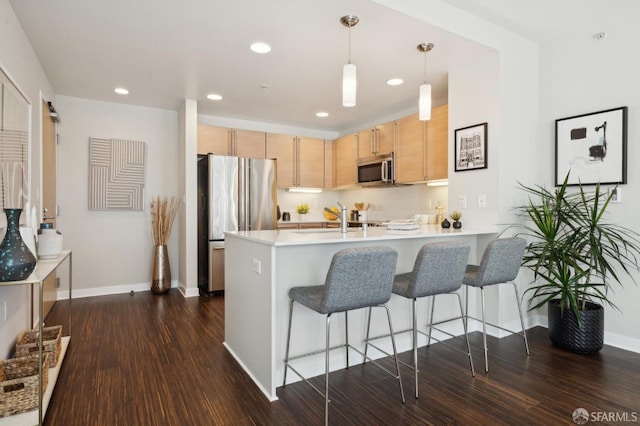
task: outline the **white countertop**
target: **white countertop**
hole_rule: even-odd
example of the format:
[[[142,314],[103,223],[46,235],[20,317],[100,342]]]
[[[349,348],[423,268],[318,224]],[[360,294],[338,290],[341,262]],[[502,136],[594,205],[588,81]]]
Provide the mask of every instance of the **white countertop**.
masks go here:
[[[346,234],[342,234],[339,228],[305,229],[294,229],[249,231],[227,232],[225,238],[237,238],[249,240],[263,244],[275,246],[282,246],[305,245],[363,241],[377,241],[452,236],[467,236],[472,235],[495,234],[500,232],[500,227],[463,228],[459,230],[450,229],[443,229],[437,225],[422,225],[419,229],[408,231],[389,231],[384,227],[369,227],[365,232],[360,228],[350,228]]]

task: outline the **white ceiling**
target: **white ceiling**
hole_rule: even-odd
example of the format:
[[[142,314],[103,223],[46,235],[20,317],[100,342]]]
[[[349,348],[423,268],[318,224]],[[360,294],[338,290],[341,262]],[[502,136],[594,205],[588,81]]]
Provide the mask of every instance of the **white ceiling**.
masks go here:
[[[488,52],[488,48],[402,14],[369,0],[325,0],[313,3],[299,0],[181,0],[118,0],[98,1],[76,0],[9,0],[32,44],[56,93],[62,95],[176,110],[185,98],[198,100],[198,113],[225,117],[273,123],[320,130],[339,131],[417,107],[418,86],[424,81],[424,56],[415,47],[421,42],[433,42],[436,48],[427,55],[427,79],[433,86],[434,104],[447,103],[447,71],[452,65],[471,60]],[[596,22],[601,14],[637,0],[539,0],[526,2],[509,0],[444,0],[448,3],[538,42],[550,40],[579,25]],[[348,58],[348,30],[339,23],[340,16],[356,14],[361,22],[351,30],[351,58],[358,68],[357,107],[344,109],[341,104],[341,72]],[[262,40],[272,45],[272,53],[259,55],[249,51],[249,44]],[[391,77],[404,78],[403,86],[390,87],[384,83]],[[125,98],[112,92],[116,86],[126,87],[131,93]],[[225,99],[215,102],[207,100],[206,95],[213,92],[221,94]],[[319,111],[329,112],[329,118],[320,119],[314,115]]]

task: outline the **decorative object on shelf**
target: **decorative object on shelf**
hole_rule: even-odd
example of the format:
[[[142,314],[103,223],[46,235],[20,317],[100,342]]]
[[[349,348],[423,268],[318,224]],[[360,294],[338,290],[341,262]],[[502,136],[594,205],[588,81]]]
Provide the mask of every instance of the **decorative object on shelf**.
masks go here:
[[[451,223],[445,218],[441,223],[441,227],[444,229],[449,229],[451,227]]]
[[[58,325],[54,326],[43,328],[43,353],[49,353],[48,361],[45,365],[49,368],[53,368],[57,365],[61,351],[62,325]],[[37,352],[39,348],[39,330],[37,329],[26,331],[16,344],[16,357],[22,357]]]
[[[455,130],[455,172],[487,168],[488,163],[487,152],[487,135],[488,123],[482,123]]]
[[[440,224],[444,221],[445,217],[444,218],[443,208],[441,205],[440,201],[437,202],[436,210],[436,214],[435,223]]]
[[[594,353],[603,347],[604,325],[603,304],[616,307],[609,298],[614,283],[622,285],[620,281],[623,272],[632,279],[639,269],[640,251],[640,233],[606,220],[606,211],[614,192],[602,191],[600,185],[596,185],[594,192],[586,192],[581,184],[576,192],[567,192],[570,178],[568,173],[561,186],[551,191],[540,185],[530,187],[519,184],[529,197],[528,203],[516,209],[524,219],[523,224],[514,225],[529,242],[522,265],[534,273],[534,285],[528,288],[530,311],[547,304],[549,312],[549,336],[553,343],[567,350],[578,353]]]
[[[281,218],[281,211],[279,205],[277,205],[277,220],[280,220]]]
[[[169,259],[167,245],[171,231],[173,222],[178,211],[181,201],[175,197],[169,198],[157,196],[151,203],[152,229],[154,248],[151,290],[154,294],[163,294],[168,293],[171,288],[171,276]]]
[[[282,217],[282,221],[290,221],[291,219],[290,212],[284,211]]]
[[[325,218],[328,220],[334,221],[338,219],[340,214],[340,210],[336,207],[334,206],[329,208],[325,208],[325,210],[323,213]],[[328,209],[330,212],[325,211]],[[332,212],[334,213],[329,213]]]
[[[32,354],[27,356],[0,361],[0,417],[4,417],[26,412],[37,409],[41,397],[38,395],[39,367],[40,360],[38,354]],[[39,392],[43,393],[47,389],[49,368],[42,368],[42,385]],[[43,366],[48,363],[49,353],[43,353]]]
[[[19,281],[28,278],[36,266],[36,258],[22,238],[20,233],[19,220],[23,209],[4,208],[7,219],[7,230],[0,246],[0,281]]]
[[[53,224],[49,223],[41,223],[38,231],[37,252],[38,258],[45,259],[51,259],[56,257],[63,251],[63,239],[62,234],[53,228]]]
[[[556,186],[560,186],[565,175],[572,171],[568,185],[594,185],[599,182],[601,184],[625,184],[627,179],[627,118],[628,106],[555,120],[556,166]]]
[[[462,215],[461,212],[457,211],[453,211],[450,216],[453,220],[454,221],[452,225],[454,229],[459,229],[462,227],[462,223],[458,220],[460,219]]]
[[[298,213],[300,222],[301,221],[305,221],[306,217],[305,215],[309,213],[310,209],[309,205],[305,203],[296,206],[296,212]]]

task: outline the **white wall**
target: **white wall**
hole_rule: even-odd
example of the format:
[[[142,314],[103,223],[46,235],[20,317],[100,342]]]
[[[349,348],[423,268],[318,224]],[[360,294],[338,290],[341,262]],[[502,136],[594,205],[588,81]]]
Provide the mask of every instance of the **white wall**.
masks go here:
[[[41,210],[39,195],[41,191],[41,99],[52,100],[54,95],[53,90],[31,46],[18,21],[8,0],[0,0],[0,66],[27,98],[31,104],[31,138],[30,142],[31,182],[32,205],[36,205],[37,211]],[[0,301],[7,301],[7,320],[2,316],[0,320],[0,357],[6,357],[13,348],[17,335],[30,325],[30,311],[29,307],[30,293],[28,288],[1,287],[0,292]]]
[[[627,10],[624,17],[603,17],[598,25],[545,44],[541,47],[540,104],[540,121],[541,137],[539,146],[544,159],[537,165],[545,171],[543,181],[551,187],[554,182],[554,149],[555,145],[554,124],[556,119],[628,105],[628,167],[627,184],[622,186],[622,203],[610,205],[608,220],[640,232],[640,225],[637,214],[640,209],[640,173],[635,166],[640,159],[637,141],[640,134],[640,87],[640,57],[636,54],[637,42],[640,38],[640,29],[637,25],[637,18],[640,14],[640,4],[633,10]],[[620,310],[607,307],[605,312],[606,324],[605,343],[612,344],[640,351],[640,311],[637,307],[640,296],[640,288],[629,278],[622,279],[623,287],[617,287],[611,298]],[[593,34],[605,31],[608,37],[601,41],[594,40]],[[640,274],[633,273],[635,280],[640,283]]]
[[[58,227],[63,234],[65,248],[73,251],[74,295],[79,297],[104,294],[146,290],[150,288],[153,247],[151,231],[150,200],[155,196],[180,196],[178,189],[178,112],[62,96],[58,96],[56,100],[61,122],[58,127],[60,142],[58,149],[58,201],[60,208]],[[88,142],[90,137],[115,138],[144,141],[147,147],[147,159],[145,181],[145,210],[140,212],[120,211],[88,211]],[[174,226],[168,246],[173,282],[177,284],[178,272],[178,234]]]

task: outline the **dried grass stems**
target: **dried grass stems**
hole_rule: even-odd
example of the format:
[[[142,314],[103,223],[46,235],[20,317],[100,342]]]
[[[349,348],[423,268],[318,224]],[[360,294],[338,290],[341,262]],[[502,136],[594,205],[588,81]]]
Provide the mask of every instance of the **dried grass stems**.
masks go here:
[[[180,200],[173,196],[170,198],[157,196],[151,203],[152,227],[153,241],[155,245],[166,245],[168,241],[171,231],[173,222],[178,211]]]

